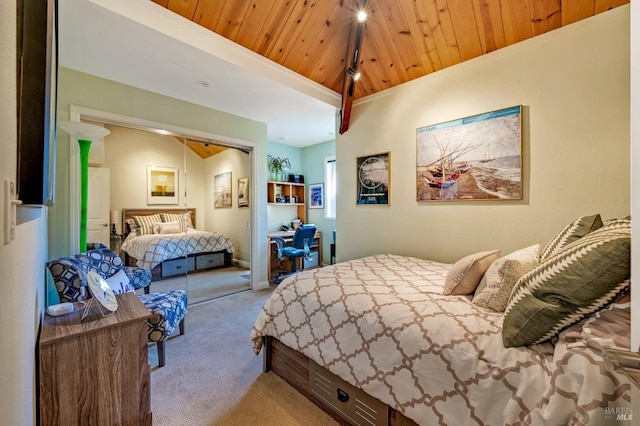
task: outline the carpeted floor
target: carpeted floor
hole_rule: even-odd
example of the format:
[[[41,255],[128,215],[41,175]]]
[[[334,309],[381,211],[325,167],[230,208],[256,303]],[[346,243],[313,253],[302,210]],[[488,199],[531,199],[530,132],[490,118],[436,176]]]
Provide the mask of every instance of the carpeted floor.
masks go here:
[[[273,373],[262,373],[262,354],[255,356],[248,336],[259,311],[272,290],[266,289],[255,292],[247,291],[190,306],[187,313],[185,335],[171,337],[166,344],[166,365],[162,368],[157,367],[156,346],[149,346],[151,366],[151,406],[154,426],[193,425],[210,426],[214,425],[305,426],[337,425],[332,419]]]

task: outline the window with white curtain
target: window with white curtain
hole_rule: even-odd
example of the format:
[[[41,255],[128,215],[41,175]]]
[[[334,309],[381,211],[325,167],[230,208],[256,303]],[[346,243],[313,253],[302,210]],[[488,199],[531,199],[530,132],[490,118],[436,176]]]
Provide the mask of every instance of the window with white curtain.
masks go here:
[[[325,219],[336,219],[336,196],[337,192],[336,177],[336,161],[335,156],[324,157],[325,169],[325,210]]]

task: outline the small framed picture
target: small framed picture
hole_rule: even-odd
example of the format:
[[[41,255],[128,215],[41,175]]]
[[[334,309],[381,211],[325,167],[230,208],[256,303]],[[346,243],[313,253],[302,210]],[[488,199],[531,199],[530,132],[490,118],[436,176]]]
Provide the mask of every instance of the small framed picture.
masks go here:
[[[324,185],[321,183],[317,184],[309,184],[309,208],[315,208],[320,209],[324,208]]]
[[[238,178],[238,207],[249,207],[249,177]]]
[[[220,174],[214,176],[214,208],[228,208],[232,207],[232,190],[231,186],[232,172],[228,172]]]
[[[356,170],[357,176],[357,193],[356,204],[378,204],[389,205],[390,195],[390,152],[375,154],[357,158],[357,166]]]
[[[178,204],[178,169],[170,167],[147,166],[147,205],[160,204],[170,205],[173,204]]]

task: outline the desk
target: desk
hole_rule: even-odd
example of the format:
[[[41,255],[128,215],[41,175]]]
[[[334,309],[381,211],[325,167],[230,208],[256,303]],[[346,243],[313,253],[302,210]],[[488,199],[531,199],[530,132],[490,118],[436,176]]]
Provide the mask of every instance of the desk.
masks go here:
[[[277,246],[273,239],[277,237],[285,239],[286,243],[290,244],[293,238],[294,231],[280,231],[280,232],[267,233],[268,241],[268,273],[269,281],[272,283],[281,271],[291,271],[290,261],[286,258],[282,259],[278,259],[277,254]],[[309,245],[310,249],[318,252],[318,267],[322,267],[322,234],[320,231],[316,231],[313,243]],[[298,264],[297,270],[302,270],[301,264]]]

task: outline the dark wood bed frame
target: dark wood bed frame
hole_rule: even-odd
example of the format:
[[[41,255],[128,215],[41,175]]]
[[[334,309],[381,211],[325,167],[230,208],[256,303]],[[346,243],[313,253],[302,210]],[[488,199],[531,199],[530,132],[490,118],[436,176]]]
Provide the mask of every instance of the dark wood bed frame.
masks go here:
[[[275,338],[270,336],[265,336],[263,344],[263,370],[265,373],[271,371],[284,380],[317,406],[327,413],[341,425],[352,426],[356,424],[348,420],[338,411],[321,399],[315,396],[311,390],[310,375],[310,361],[308,357],[295,350],[290,348]],[[389,407],[388,421],[384,424],[391,426],[418,426],[415,422],[401,414],[391,407]],[[327,370],[320,367],[323,372]]]
[[[123,241],[129,235],[130,230],[125,220],[133,219],[133,216],[139,216],[152,215],[157,213],[180,214],[187,212],[191,212],[191,219],[195,228],[196,223],[196,208],[177,208],[172,209],[160,208],[155,209],[151,208],[143,209],[122,209]],[[225,250],[216,252],[198,253],[188,257],[221,253],[224,255],[224,264],[218,267],[233,266],[233,255]],[[162,270],[162,265],[167,262],[172,262],[178,259],[168,259],[156,266],[151,271],[153,282],[171,277],[163,277]],[[137,259],[125,252],[125,264],[128,266],[136,266]],[[176,276],[185,275],[189,273],[199,272],[195,270],[179,274],[172,275],[171,278]]]

